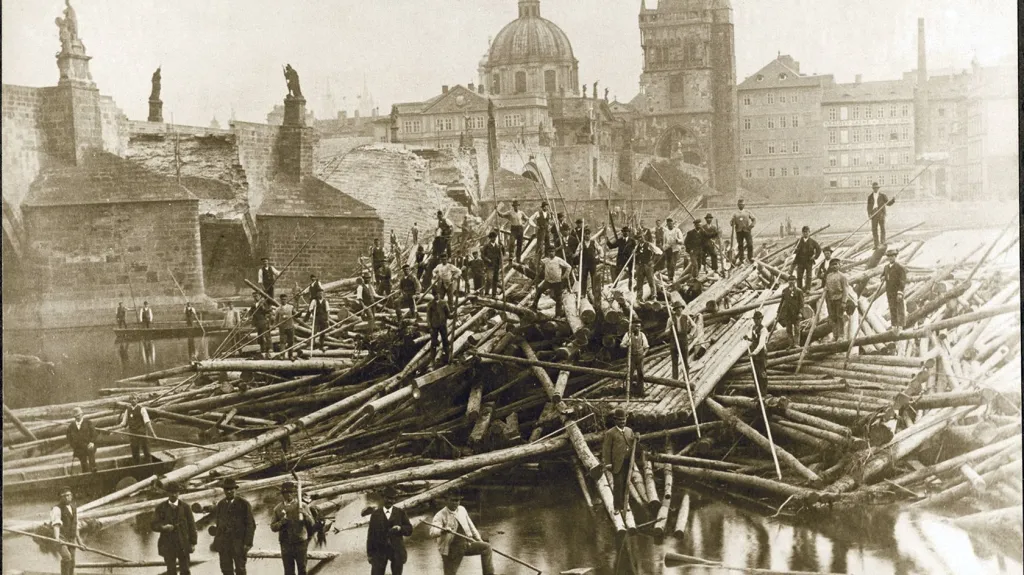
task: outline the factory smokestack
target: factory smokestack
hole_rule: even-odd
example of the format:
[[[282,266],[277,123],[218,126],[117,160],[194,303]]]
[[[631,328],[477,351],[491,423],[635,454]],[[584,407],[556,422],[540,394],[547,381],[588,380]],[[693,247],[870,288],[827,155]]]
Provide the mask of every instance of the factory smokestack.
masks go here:
[[[925,22],[924,18],[918,18],[918,61],[917,65],[918,73],[918,85],[923,87],[928,78],[927,71],[926,52]]]

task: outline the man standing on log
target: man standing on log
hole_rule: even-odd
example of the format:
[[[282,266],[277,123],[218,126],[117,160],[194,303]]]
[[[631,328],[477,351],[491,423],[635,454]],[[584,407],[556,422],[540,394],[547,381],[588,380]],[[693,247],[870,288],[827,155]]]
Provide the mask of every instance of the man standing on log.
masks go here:
[[[269,328],[269,315],[270,311],[268,302],[264,300],[258,292],[253,292],[253,305],[249,308],[248,313],[253,325],[257,331],[257,337],[259,344],[262,357],[268,358],[271,347],[271,338]]]
[[[787,276],[788,284],[781,294],[781,301],[778,310],[778,324],[784,326],[790,339],[790,346],[798,345],[801,319],[804,302],[804,293],[797,285],[798,281],[796,277],[791,274]]]
[[[428,263],[426,259],[426,255],[425,250],[422,244],[418,244],[416,250],[415,254],[416,276],[419,281],[422,281],[425,274],[426,274]]]
[[[622,339],[620,347],[624,349],[628,349],[630,366],[630,371],[627,375],[631,393],[637,397],[645,397],[644,369],[643,362],[645,356],[650,347],[646,336],[641,329],[642,325],[640,320],[635,317],[630,331]],[[635,375],[635,388],[634,384],[633,375]]]
[[[214,521],[211,530],[214,536],[213,549],[219,556],[219,562],[222,575],[246,575],[247,554],[252,547],[256,525],[251,505],[247,500],[235,495],[238,485],[235,479],[228,477],[222,484],[224,498],[217,503],[213,513]]]
[[[516,262],[520,262],[523,245],[525,225],[527,220],[525,213],[520,210],[518,201],[513,200],[511,204],[511,211],[503,212],[499,209],[496,210],[498,215],[503,218],[509,220],[511,237],[514,244],[514,252]]]
[[[816,272],[816,276],[821,282],[822,290],[825,286],[825,278],[826,278],[832,257],[833,250],[831,246],[827,246],[822,249],[823,261]]]
[[[731,221],[731,225],[735,232],[737,251],[736,263],[742,264],[743,258],[744,246],[745,246],[747,260],[752,262],[753,258],[752,229],[756,223],[756,219],[754,215],[745,209],[744,200],[738,200],[737,211],[733,215]]]
[[[541,269],[533,303],[532,309],[537,312],[541,295],[546,292],[554,300],[556,309],[555,313],[556,317],[562,316],[564,312],[562,302],[563,289],[571,266],[564,260],[555,254],[555,249],[549,246],[545,250],[545,256],[541,261]]]
[[[711,270],[719,273],[719,264],[718,255],[720,251],[720,230],[714,224],[714,218],[713,214],[709,213],[705,217],[705,222],[701,229],[702,241],[702,253],[704,257],[710,257],[710,262]]]
[[[297,500],[297,484],[287,480],[281,487],[281,494],[284,501],[275,506],[272,516],[271,530],[279,534],[279,539],[285,575],[306,575],[306,570],[308,539],[310,534],[314,532],[315,527],[312,516],[307,506]]]
[[[435,284],[432,288],[433,298],[428,304],[426,309],[431,345],[431,357],[436,357],[438,339],[440,339],[443,347],[443,361],[446,365],[451,360],[451,347],[448,335],[448,324],[450,313],[450,309],[443,297],[442,288]]]
[[[793,274],[793,267],[796,271],[797,287],[806,292],[810,292],[812,285],[812,272],[814,263],[821,254],[821,249],[819,244],[814,239],[810,237],[810,230],[809,226],[803,226],[801,230],[801,237],[797,242],[794,255],[794,260],[789,273]]]
[[[448,301],[450,308],[454,311],[455,303],[456,288],[462,275],[461,269],[449,262],[449,258],[447,254],[443,254],[440,258],[440,262],[438,266],[433,269],[432,283],[441,289]]]
[[[126,320],[127,311],[123,303],[124,302],[119,302],[118,307],[116,311],[116,324],[118,328],[123,329],[127,329],[127,325]]]
[[[152,531],[159,532],[158,552],[164,559],[168,575],[190,575],[190,554],[195,551],[197,536],[194,517],[189,505],[179,499],[180,487],[176,484],[169,484],[165,488],[168,498],[156,507],[151,525]]]
[[[416,308],[415,295],[419,293],[422,288],[420,283],[416,277],[412,272],[411,266],[405,264],[402,269],[404,274],[399,283],[400,297],[396,306],[397,318],[399,325],[402,321],[403,315],[402,310],[408,308],[412,316],[414,322],[418,320],[418,313]]]
[[[607,244],[608,249],[617,249],[615,274],[613,280],[617,280],[622,273],[628,262],[631,269],[626,271],[626,276],[630,279],[628,289],[632,289],[633,274],[632,271],[635,266],[635,262],[631,261],[634,252],[636,248],[636,242],[631,236],[631,232],[628,226],[622,228],[622,236],[615,235],[611,240],[607,240]]]
[[[369,325],[371,332],[376,331],[375,314],[374,306],[377,300],[377,295],[370,282],[371,278],[368,272],[364,272],[363,276],[357,279],[356,299],[360,309],[359,314]],[[319,309],[316,314],[319,320]]]
[[[367,556],[371,567],[371,575],[384,575],[389,561],[392,575],[402,575],[407,556],[403,538],[412,535],[413,527],[405,511],[396,507],[397,493],[393,487],[388,486],[382,491],[383,506],[374,511],[370,517],[367,536]]]
[[[319,338],[318,347],[322,350],[326,349],[325,345],[326,331],[329,324],[330,310],[330,306],[321,289],[310,302],[304,318],[308,321],[312,315],[313,320],[312,331],[311,337],[317,333]]]
[[[552,222],[551,214],[548,210],[548,206],[547,202],[542,202],[539,209],[529,220],[529,224],[535,227],[536,248],[537,254],[544,254],[549,241],[549,235]]]
[[[262,264],[257,275],[257,283],[262,287],[264,292],[272,298],[275,297],[274,292],[276,280],[281,273],[271,265],[268,257],[264,257],[260,259]]]
[[[148,329],[151,327],[153,320],[153,314],[152,310],[149,306],[148,301],[144,301],[143,307],[139,311],[139,321],[143,326],[144,329]]]
[[[129,399],[130,405],[123,413],[120,426],[126,428],[131,435],[130,442],[133,464],[148,463],[152,462],[148,438],[149,435],[156,437],[148,412],[145,407],[140,404],[138,395],[133,393]],[[144,460],[140,459],[140,455],[144,456]]]
[[[828,271],[825,280],[825,293],[828,315],[832,328],[833,341],[840,341],[844,336],[845,309],[844,304],[847,294],[848,280],[840,269],[840,262],[839,258],[833,258],[830,262]]]
[[[666,268],[669,283],[674,282],[674,276],[678,260],[679,253],[684,247],[685,240],[682,230],[675,226],[673,218],[667,218],[664,241],[664,248]]]
[[[308,287],[303,291],[309,291],[310,299],[312,300],[317,298],[318,294],[322,294],[324,290],[322,285],[318,278],[317,274],[310,274],[310,283]]]
[[[444,507],[433,516],[429,533],[430,537],[438,539],[438,548],[442,558],[444,575],[456,575],[464,556],[480,555],[483,575],[494,575],[491,544],[484,541],[465,508],[461,504],[461,496],[458,490],[452,490],[447,494]]]
[[[96,472],[96,442],[97,433],[93,423],[84,417],[84,413],[80,407],[75,407],[73,412],[74,420],[69,424],[66,434],[67,439],[74,456],[80,461],[82,473]]]
[[[487,269],[486,264],[480,256],[479,251],[474,249],[471,253],[470,257],[466,263],[467,274],[472,280],[472,289],[474,293],[481,293],[484,289]],[[467,287],[466,291],[469,292],[469,283],[467,278]]]
[[[748,347],[748,351],[753,363],[755,382],[763,397],[768,395],[768,383],[766,367],[767,354],[766,347],[768,336],[768,331],[762,324],[763,314],[760,310],[756,310],[753,315],[753,326],[750,334],[743,338],[749,342]]]
[[[883,193],[879,193],[879,184],[875,181],[872,185],[872,190],[867,199],[867,213],[872,225],[872,233],[875,249],[886,242],[885,221],[887,213],[887,207],[894,204],[896,198],[890,199]]]
[[[282,350],[286,350],[286,357],[290,360],[294,359],[296,351],[292,349],[294,346],[294,318],[296,314],[294,306],[289,300],[288,294],[280,295],[281,307],[276,310],[275,318],[279,331],[279,344]]]
[[[78,529],[77,507],[74,502],[72,490],[65,486],[58,490],[59,500],[57,505],[51,509],[49,522],[53,530],[53,539],[72,544],[83,545]],[[74,575],[76,560],[76,548],[70,545],[60,545],[58,552],[60,557],[61,575]]]
[[[684,311],[685,307],[683,302],[678,300],[672,303],[672,308],[664,333],[669,339],[671,355],[673,379],[679,380],[680,357],[686,371],[689,372],[688,351],[690,325],[692,321]],[[678,348],[675,346],[678,339]]]
[[[496,242],[497,234],[496,230],[489,232],[487,241],[482,249],[482,258],[485,265],[485,293],[490,295],[496,298],[501,281],[500,275],[502,270],[502,251],[500,245]]]
[[[890,312],[891,326],[894,331],[899,332],[905,325],[905,313],[904,290],[906,285],[907,277],[906,269],[897,261],[898,251],[894,249],[889,249],[886,254],[889,260],[883,271],[882,278],[885,283],[886,293]]]
[[[374,281],[379,284],[381,280],[381,273],[386,264],[386,258],[384,250],[380,245],[380,241],[378,238],[374,238],[371,253],[371,262]]]
[[[589,282],[592,288],[594,306],[600,306],[601,287],[597,270],[603,259],[600,247],[595,240],[590,238],[591,232],[590,228],[586,227],[581,231],[582,237],[582,242],[573,256],[573,261],[578,261],[582,254],[582,266],[580,275],[581,287],[581,296],[586,297]]]
[[[613,506],[616,512],[624,511],[628,493],[630,469],[630,454],[635,445],[637,438],[635,434],[626,424],[627,415],[625,410],[620,407],[613,410],[612,417],[615,425],[605,431],[602,444],[602,461],[606,469],[612,471],[613,481]]]
[[[684,241],[684,246],[688,254],[690,261],[690,267],[687,271],[691,272],[695,278],[698,275],[703,265],[703,246],[704,240],[700,220],[695,219],[693,222],[693,229],[686,233]]]

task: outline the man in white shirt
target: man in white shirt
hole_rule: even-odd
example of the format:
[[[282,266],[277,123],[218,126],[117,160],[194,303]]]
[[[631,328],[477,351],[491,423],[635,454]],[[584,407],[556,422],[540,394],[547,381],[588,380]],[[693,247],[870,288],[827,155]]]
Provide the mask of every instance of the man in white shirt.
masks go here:
[[[753,324],[751,332],[748,336],[744,336],[744,339],[749,342],[748,351],[753,362],[755,379],[755,383],[758,387],[762,396],[766,396],[768,391],[768,382],[766,368],[766,345],[768,337],[768,331],[762,324],[763,314],[760,310],[756,310],[753,315]]]
[[[433,269],[432,283],[440,287],[442,292],[446,294],[450,308],[454,311],[455,305],[455,297],[456,287],[461,279],[462,273],[460,269],[449,261],[447,254],[442,254],[439,259],[440,263]]]
[[[672,218],[666,219],[666,225],[664,233],[664,249],[666,268],[669,283],[674,282],[674,275],[678,259],[678,253],[682,249],[684,241],[684,236],[682,230],[676,227]]]
[[[643,323],[638,319],[634,319],[631,331],[624,336],[619,347],[629,350],[630,358],[630,372],[627,376],[631,392],[637,397],[645,397],[645,388],[643,360],[650,346],[648,340],[641,328]],[[635,388],[632,377],[635,373]]]
[[[280,272],[270,264],[269,258],[265,257],[261,259],[261,266],[258,271],[257,278],[257,283],[262,287],[264,292],[272,298],[275,297],[274,291],[276,281],[280,274]]]
[[[518,201],[513,200],[511,206],[511,211],[501,212],[500,203],[496,213],[503,218],[509,220],[510,226],[510,231],[514,245],[514,252],[516,261],[520,262],[523,245],[525,225],[527,217],[525,213],[520,210]],[[510,245],[508,251],[513,253],[513,246]]]
[[[139,322],[144,326],[142,327],[146,329],[150,328],[153,321],[153,314],[152,310],[149,306],[148,301],[144,301],[144,305],[139,311]]]
[[[139,398],[137,394],[131,394],[129,400],[130,404],[124,412],[121,419],[120,426],[126,428],[131,435],[130,441],[133,463],[137,465],[141,463],[148,463],[152,462],[148,438],[148,434],[157,437],[153,429],[147,409],[139,403]],[[140,453],[146,457],[140,460]]]
[[[492,550],[490,544],[484,541],[465,508],[461,504],[461,496],[456,489],[447,494],[445,507],[435,514],[431,521],[432,525],[429,531],[430,537],[438,539],[438,549],[442,556],[444,575],[456,575],[464,556],[481,555],[482,575],[494,575],[492,560]]]
[[[83,545],[78,529],[77,508],[73,500],[73,493],[69,487],[60,487],[59,492],[60,502],[51,509],[49,522],[53,530],[53,538],[62,542],[79,545]],[[61,575],[74,575],[75,565],[75,554],[76,548],[70,545],[61,544],[59,548],[59,555],[61,559]]]
[[[545,256],[541,261],[541,281],[537,284],[533,306],[534,311],[538,309],[539,301],[542,294],[550,290],[550,295],[555,302],[556,310],[556,317],[563,315],[562,296],[566,276],[572,267],[564,260],[556,255],[553,247],[547,247],[545,251]]]

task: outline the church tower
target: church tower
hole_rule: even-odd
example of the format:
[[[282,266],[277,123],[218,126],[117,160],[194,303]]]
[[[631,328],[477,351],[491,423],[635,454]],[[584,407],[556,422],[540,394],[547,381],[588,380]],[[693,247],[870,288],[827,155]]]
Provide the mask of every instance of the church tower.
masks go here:
[[[637,102],[639,151],[677,160],[707,169],[710,186],[720,193],[735,193],[738,185],[737,126],[735,56],[732,10],[729,0],[660,0],[656,8],[649,9],[642,3],[639,18],[643,56],[643,72],[641,76],[641,97]]]

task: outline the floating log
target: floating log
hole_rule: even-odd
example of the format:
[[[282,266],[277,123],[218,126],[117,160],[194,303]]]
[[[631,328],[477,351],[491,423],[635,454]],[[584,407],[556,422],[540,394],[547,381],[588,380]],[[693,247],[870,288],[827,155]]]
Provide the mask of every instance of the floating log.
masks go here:
[[[475,423],[480,418],[481,405],[483,394],[483,385],[479,382],[475,382],[471,388],[466,407],[466,417],[471,423]]]
[[[471,445],[479,445],[484,439],[490,426],[491,421],[494,410],[493,404],[488,404],[483,406],[480,417],[476,422],[469,436],[469,441]]]
[[[663,497],[660,508],[658,510],[654,527],[654,531],[656,535],[660,536],[664,534],[669,512],[672,496],[673,482],[674,474],[670,465],[666,465],[662,467],[664,476],[663,489]]]
[[[29,440],[34,441],[38,440],[35,434],[28,428],[24,424],[13,411],[10,410],[4,402],[3,407],[3,413],[5,417],[10,419],[20,432],[28,438]]]
[[[681,538],[685,535],[685,532],[688,522],[690,507],[690,497],[689,493],[684,493],[679,511],[677,517],[673,533],[676,537]]]
[[[214,359],[198,361],[193,364],[193,369],[199,373],[210,372],[241,371],[241,372],[258,371],[273,373],[316,373],[331,372],[349,368],[355,364],[351,361],[346,359],[318,358],[320,359],[288,360],[253,360],[231,359]]]

